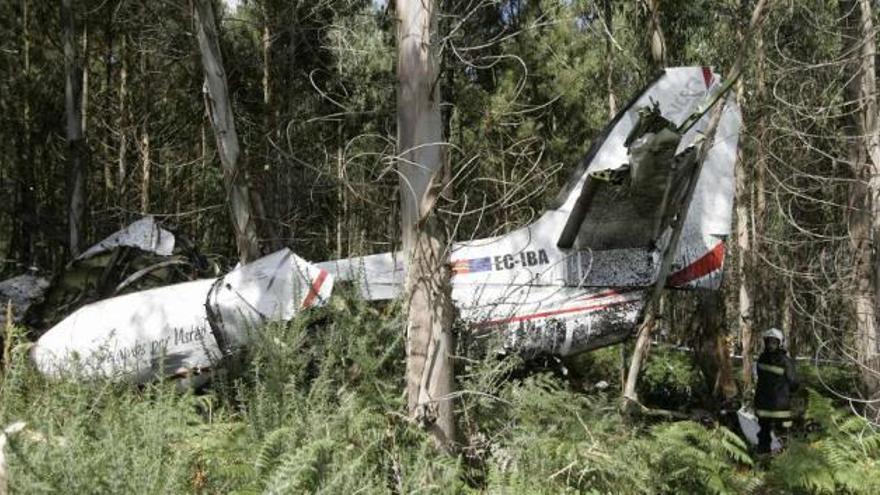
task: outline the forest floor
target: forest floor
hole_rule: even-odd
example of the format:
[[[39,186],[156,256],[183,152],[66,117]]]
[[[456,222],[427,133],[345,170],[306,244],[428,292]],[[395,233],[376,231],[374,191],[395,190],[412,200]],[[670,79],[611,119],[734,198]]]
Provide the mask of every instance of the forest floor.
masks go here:
[[[814,427],[794,433],[781,455],[758,458],[739,436],[709,414],[699,420],[668,421],[620,414],[619,351],[615,347],[587,354],[574,360],[537,368],[514,359],[461,359],[457,408],[461,448],[457,456],[438,452],[427,435],[404,417],[404,356],[398,308],[376,309],[356,300],[334,297],[328,307],[311,312],[288,325],[270,325],[236,372],[217,377],[205,390],[180,392],[170,381],[138,388],[106,382],[48,381],[29,367],[24,339],[11,336],[0,378],[0,426],[26,423],[17,433],[9,433],[6,447],[9,493],[731,493],[880,493],[880,432],[824,393],[815,368],[803,367],[810,390],[804,418]],[[640,395],[647,404],[687,411],[699,406],[701,378],[686,354],[659,348],[652,353],[641,379]],[[844,386],[851,381],[845,369],[824,368],[822,381]]]

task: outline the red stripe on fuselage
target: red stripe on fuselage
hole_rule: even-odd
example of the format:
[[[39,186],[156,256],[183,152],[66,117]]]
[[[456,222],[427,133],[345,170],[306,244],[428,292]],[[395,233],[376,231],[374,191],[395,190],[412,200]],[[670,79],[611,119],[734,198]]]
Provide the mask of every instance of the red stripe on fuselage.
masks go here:
[[[585,301],[597,299],[607,297],[619,295],[621,293],[613,289],[609,289],[604,291],[586,296],[577,300],[581,301]]]
[[[328,272],[322,269],[321,269],[318,275],[313,283],[310,287],[309,292],[302,304],[303,309],[310,307],[314,302],[318,295],[321,287],[328,276]]]
[[[710,67],[704,67],[706,66],[702,67],[702,73],[705,85],[707,89],[711,86],[713,80],[713,76],[712,71]]]
[[[594,311],[606,308],[612,306],[631,302],[635,302],[631,300],[626,300],[607,303],[575,307],[548,311],[524,315],[515,316],[501,319],[478,322],[473,325],[477,328],[482,328],[490,326],[512,323],[549,317],[563,314],[567,314],[579,312]]]
[[[725,251],[723,242],[719,242],[714,248],[691,264],[671,275],[667,279],[666,285],[672,287],[680,287],[720,269],[723,263]]]

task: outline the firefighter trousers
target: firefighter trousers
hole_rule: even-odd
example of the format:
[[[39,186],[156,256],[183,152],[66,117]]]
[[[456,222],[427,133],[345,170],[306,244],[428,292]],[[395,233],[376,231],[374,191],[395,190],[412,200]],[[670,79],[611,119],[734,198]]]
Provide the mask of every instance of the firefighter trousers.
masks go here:
[[[758,434],[758,452],[763,453],[769,453],[771,450],[771,433],[775,432],[778,437],[786,437],[793,421],[789,418],[763,417],[759,416],[758,419],[760,430]]]

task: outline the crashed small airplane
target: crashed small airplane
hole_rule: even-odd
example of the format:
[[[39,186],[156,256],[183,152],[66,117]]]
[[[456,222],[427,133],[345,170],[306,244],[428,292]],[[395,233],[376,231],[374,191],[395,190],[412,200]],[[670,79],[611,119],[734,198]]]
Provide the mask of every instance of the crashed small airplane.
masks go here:
[[[527,355],[571,355],[622,341],[631,336],[643,315],[652,290],[658,283],[665,254],[673,254],[672,270],[665,281],[666,287],[718,289],[724,260],[724,240],[730,233],[736,152],[741,115],[733,102],[724,102],[719,128],[701,169],[697,168],[701,134],[709,121],[708,111],[731,88],[707,67],[668,68],[620,111],[599,136],[551,208],[531,224],[502,236],[454,244],[451,256],[453,298],[472,334],[502,351]],[[44,334],[33,348],[32,356],[40,371],[53,375],[77,372],[90,376],[124,377],[137,383],[164,376],[191,377],[216,365],[221,357],[247,345],[249,332],[268,320],[288,320],[302,309],[326,301],[335,280],[356,282],[366,300],[391,299],[401,294],[406,269],[402,253],[389,253],[310,264],[285,249],[214,279],[196,281],[111,298],[81,308]],[[681,214],[685,215],[678,244],[673,246],[672,224]]]

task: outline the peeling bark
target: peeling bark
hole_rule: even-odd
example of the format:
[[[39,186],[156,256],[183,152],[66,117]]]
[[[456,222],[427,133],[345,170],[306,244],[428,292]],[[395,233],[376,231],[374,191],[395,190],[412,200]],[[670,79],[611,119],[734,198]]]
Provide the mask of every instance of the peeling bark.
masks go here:
[[[647,0],[648,12],[648,34],[651,59],[655,70],[662,70],[666,65],[667,54],[665,37],[662,28],[660,18],[660,0]]]
[[[846,91],[851,109],[852,125],[847,127],[850,141],[850,160],[856,179],[852,193],[853,213],[849,224],[851,239],[856,255],[856,272],[857,282],[853,302],[857,321],[856,340],[856,351],[861,377],[863,394],[868,401],[866,411],[873,420],[880,420],[880,351],[876,307],[880,299],[880,261],[876,253],[880,240],[880,128],[878,122],[876,71],[876,59],[877,53],[872,9],[870,0],[843,0],[840,5],[846,15],[843,21],[844,49],[855,61],[851,64],[855,75],[847,86]]]
[[[205,77],[209,113],[217,142],[227,195],[239,256],[242,263],[246,263],[259,257],[260,251],[253,205],[245,174],[239,163],[240,148],[220,50],[216,24],[211,0],[195,0],[195,16],[198,40]]]
[[[84,235],[86,206],[86,175],[88,156],[88,150],[82,126],[82,71],[77,53],[77,48],[72,0],[61,0],[61,18],[63,29],[63,43],[66,79],[65,91],[66,135],[68,146],[68,168],[67,172],[68,204],[68,246],[70,255],[74,257],[80,253]]]
[[[694,344],[696,362],[700,368],[710,394],[711,406],[716,409],[733,400],[738,392],[724,330],[724,303],[719,291],[700,290],[697,294],[698,300],[697,311],[693,318],[691,334],[696,336]]]
[[[608,102],[609,118],[613,119],[617,112],[617,99],[614,90],[614,64],[612,39],[614,30],[613,27],[613,9],[611,4],[611,0],[603,0],[603,18],[607,30],[605,44],[606,89],[608,96]]]
[[[743,355],[741,376],[744,388],[748,389],[751,385],[752,373],[752,358],[751,354],[753,331],[753,307],[750,275],[752,251],[749,221],[751,217],[747,200],[751,194],[748,185],[749,174],[742,147],[738,148],[735,175],[735,198],[738,295],[738,323]],[[736,97],[738,106],[743,110],[746,106],[744,85],[742,79],[736,84]],[[737,39],[742,43],[744,34],[741,27],[737,31]]]
[[[455,338],[452,332],[454,313],[448,264],[448,243],[442,226],[432,210],[440,193],[445,155],[439,85],[439,60],[434,38],[437,31],[437,2],[421,0],[397,0],[398,30],[398,166],[400,173],[400,199],[403,248],[408,257],[405,297],[406,313],[407,391],[409,415],[428,429],[439,444],[449,449],[454,445],[456,434],[451,393],[455,389],[452,357],[455,347]]]

